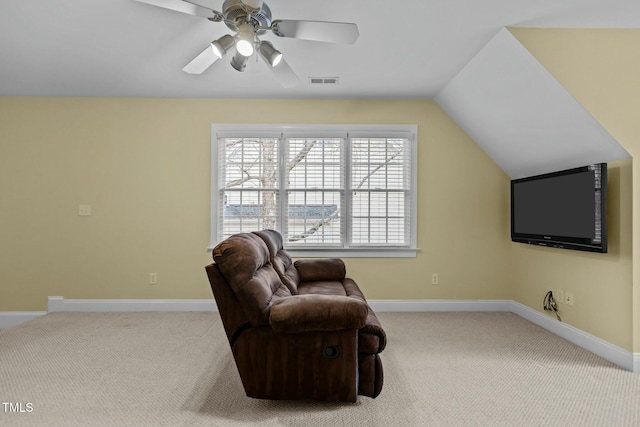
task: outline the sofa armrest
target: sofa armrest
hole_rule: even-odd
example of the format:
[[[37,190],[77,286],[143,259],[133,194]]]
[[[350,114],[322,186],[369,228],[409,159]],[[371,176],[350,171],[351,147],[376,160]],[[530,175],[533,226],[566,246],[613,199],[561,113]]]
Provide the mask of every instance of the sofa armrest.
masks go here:
[[[341,259],[335,258],[327,258],[323,259],[298,260],[294,264],[299,274],[301,282],[331,280],[342,280],[346,275],[346,268],[344,263]]]
[[[365,325],[368,313],[368,306],[365,302],[358,299],[344,296],[324,295],[299,295],[280,299],[273,304],[270,313],[270,324],[275,331],[283,333],[292,333],[310,331],[330,331],[344,329],[360,329]]]

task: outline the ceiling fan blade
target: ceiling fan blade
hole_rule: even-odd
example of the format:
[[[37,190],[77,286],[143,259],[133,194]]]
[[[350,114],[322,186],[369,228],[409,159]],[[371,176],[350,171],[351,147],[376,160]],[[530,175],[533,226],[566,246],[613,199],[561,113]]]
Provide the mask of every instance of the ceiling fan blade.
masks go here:
[[[136,1],[172,10],[192,15],[204,17],[208,19],[214,16],[220,16],[221,14],[208,8],[189,1],[175,0],[136,0]]]
[[[281,85],[286,88],[290,88],[296,86],[299,82],[299,78],[284,59],[281,59],[278,64],[273,68],[265,58],[261,56],[261,57],[274,74],[274,75]]]
[[[219,57],[215,54],[211,45],[210,45],[198,55],[183,68],[183,71],[190,74],[201,74],[215,62]]]
[[[274,33],[279,36],[334,43],[338,43],[353,44],[359,38],[359,33],[357,25],[353,23],[327,22],[319,21],[281,20],[274,20],[271,27]]]

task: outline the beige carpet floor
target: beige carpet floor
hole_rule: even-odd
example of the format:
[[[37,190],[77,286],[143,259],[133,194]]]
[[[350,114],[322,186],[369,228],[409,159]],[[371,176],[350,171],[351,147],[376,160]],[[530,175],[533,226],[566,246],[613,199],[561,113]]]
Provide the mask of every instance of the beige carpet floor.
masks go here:
[[[52,313],[0,332],[0,402],[0,426],[383,426],[640,426],[640,374],[628,372],[510,313],[378,313],[388,335],[388,347],[382,354],[386,383],[378,399],[362,397],[357,404],[336,404],[316,402],[287,402],[254,400],[245,396],[217,313],[186,312],[182,313]],[[11,412],[4,403],[21,404],[25,412]]]

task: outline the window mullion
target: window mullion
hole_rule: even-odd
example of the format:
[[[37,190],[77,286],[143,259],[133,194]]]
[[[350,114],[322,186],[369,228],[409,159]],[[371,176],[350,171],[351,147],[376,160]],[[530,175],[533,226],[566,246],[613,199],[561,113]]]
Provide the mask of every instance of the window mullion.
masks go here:
[[[278,140],[278,180],[278,195],[279,193],[277,210],[279,229],[285,239],[288,234],[288,230],[287,219],[289,210],[288,207],[288,189],[286,186],[288,171],[288,164],[287,160],[288,152],[288,147],[283,133],[280,133]]]
[[[222,160],[226,155],[220,138],[217,137],[214,132],[214,138],[211,145],[211,164],[215,166],[216,170],[211,175],[211,189],[216,191],[212,191],[211,210],[211,214],[213,218],[213,225],[211,228],[211,242],[216,242],[222,234],[223,215],[224,203],[224,192],[222,189],[222,185],[224,173]]]
[[[351,146],[351,138],[348,132],[343,142],[341,169],[341,180],[343,191],[342,201],[344,208],[342,215],[341,221],[343,245],[346,249],[350,247],[352,240],[352,228],[353,222],[352,205],[352,187],[351,176],[352,178],[351,157],[352,153]]]

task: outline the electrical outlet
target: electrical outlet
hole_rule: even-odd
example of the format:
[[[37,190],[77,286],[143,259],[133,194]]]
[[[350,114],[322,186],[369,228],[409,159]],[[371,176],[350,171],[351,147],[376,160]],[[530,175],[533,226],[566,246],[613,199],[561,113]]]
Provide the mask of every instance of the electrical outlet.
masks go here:
[[[156,285],[157,283],[157,273],[149,273],[149,285]]]
[[[81,204],[79,205],[78,214],[80,216],[90,216],[91,214],[91,206],[86,204]]]
[[[555,297],[556,302],[565,304],[565,292],[564,290],[559,288],[556,292],[557,292],[556,296]]]
[[[572,306],[574,305],[574,297],[573,293],[569,292],[565,292],[565,298],[564,300],[567,305]]]
[[[433,273],[435,274],[432,274],[432,279],[431,284],[434,285],[439,285],[439,275],[437,273]]]

